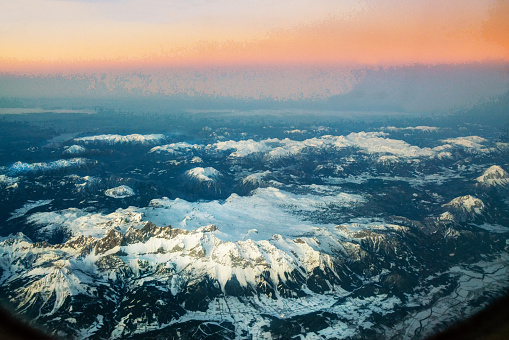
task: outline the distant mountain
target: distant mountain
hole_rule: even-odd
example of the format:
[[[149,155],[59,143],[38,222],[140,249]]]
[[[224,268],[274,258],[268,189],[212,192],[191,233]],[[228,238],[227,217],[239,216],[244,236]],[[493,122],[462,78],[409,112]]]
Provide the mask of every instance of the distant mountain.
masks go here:
[[[461,222],[463,222],[474,219],[482,214],[485,209],[484,203],[479,199],[470,195],[465,195],[467,196],[458,197],[443,206],[443,207],[448,209],[453,215],[457,219]]]
[[[494,165],[484,171],[483,175],[479,176],[476,180],[480,185],[488,187],[506,187],[509,183],[509,173],[508,173],[498,165]]]
[[[121,185],[121,186],[113,188],[108,189],[105,191],[105,195],[110,197],[117,198],[123,198],[128,197],[136,195],[135,194],[134,190],[128,186],[124,185]]]
[[[212,167],[195,167],[185,172],[182,177],[183,181],[179,184],[183,189],[196,195],[213,195],[221,192],[224,188],[224,184],[222,181],[223,175],[219,171]]]
[[[108,145],[123,144],[153,144],[158,143],[164,140],[165,136],[161,134],[152,134],[148,135],[134,134],[127,135],[107,134],[102,135],[98,135],[75,138],[74,141],[78,143],[89,144],[98,144],[100,143]]]
[[[78,145],[72,145],[68,147],[63,151],[63,154],[67,154],[74,155],[83,153],[87,150],[82,146]]]

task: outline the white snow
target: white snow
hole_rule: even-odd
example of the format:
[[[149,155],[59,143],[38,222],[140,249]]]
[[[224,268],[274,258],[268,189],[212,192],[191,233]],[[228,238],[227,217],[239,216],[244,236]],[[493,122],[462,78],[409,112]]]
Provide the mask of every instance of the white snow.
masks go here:
[[[322,150],[340,150],[346,148],[358,149],[362,153],[371,155],[388,156],[380,160],[384,160],[409,159],[432,158],[444,159],[453,157],[450,150],[456,147],[461,147],[471,151],[487,153],[492,150],[483,145],[488,140],[477,136],[471,136],[452,138],[442,140],[444,144],[431,148],[412,145],[402,140],[387,138],[388,134],[384,132],[357,132],[342,136],[325,135],[300,141],[287,138],[282,139],[272,138],[256,141],[252,139],[233,141],[235,140],[221,141],[207,145],[193,144],[182,142],[153,147],[150,153],[167,153],[173,155],[191,155],[193,151],[204,151],[208,153],[230,151],[229,158],[241,158],[259,154],[268,161],[297,156],[303,152],[316,152]],[[434,132],[440,128],[426,126],[400,128],[388,127],[383,129],[390,131],[409,130],[415,131]]]
[[[208,147],[210,148],[222,151],[229,150],[236,150],[230,154],[230,157],[245,157],[252,154],[257,153],[265,153],[271,150],[274,144],[278,144],[280,140],[276,139],[269,139],[257,142],[251,139],[247,140],[235,141],[232,140],[228,141],[218,142]]]
[[[480,152],[484,153],[490,150],[482,144],[488,142],[486,139],[478,136],[466,136],[464,137],[459,137],[442,140],[443,143],[446,143],[446,145],[440,147],[442,150],[452,146],[461,147],[471,151]]]
[[[420,148],[416,146],[413,146],[401,140],[399,140],[384,138],[385,134],[373,132],[362,132],[358,133],[351,133],[344,139],[352,146],[357,147],[367,153],[382,153],[389,154],[400,157],[410,158],[429,157],[433,157],[434,153],[430,148]]]
[[[91,162],[91,161],[85,158],[74,158],[70,159],[64,159],[51,162],[47,163],[43,162],[39,163],[26,163],[19,161],[15,163],[8,168],[8,172],[14,174],[21,174],[25,173],[42,171],[42,172],[67,168],[83,166],[84,165]]]
[[[19,179],[18,177],[11,177],[4,175],[0,175],[0,184],[4,185],[8,187],[17,184],[17,183]]]
[[[79,176],[75,174],[74,174],[63,177],[65,178],[72,181],[77,189],[80,190],[84,188],[89,187],[95,184],[100,182],[100,179],[96,177],[90,176]]]
[[[50,204],[53,200],[40,200],[38,201],[29,201],[23,205],[24,206],[18,209],[16,209],[12,214],[11,212],[11,217],[7,219],[7,221],[24,216],[27,212],[37,207],[46,205]]]
[[[120,209],[115,212],[105,215],[101,213],[92,212],[85,209],[71,208],[62,210],[49,212],[41,212],[32,214],[28,216],[27,221],[39,227],[38,232],[42,234],[51,233],[55,230],[62,229],[69,231],[72,235],[79,236],[77,235],[91,236],[99,238],[105,236],[110,229],[116,228],[124,232],[130,226],[142,226],[146,223],[142,221],[142,214],[132,209]]]
[[[149,153],[167,153],[173,155],[182,155],[187,154],[191,152],[195,149],[200,149],[201,147],[200,145],[187,143],[188,142],[180,142],[178,143],[173,143],[165,145],[153,147],[150,151]]]
[[[59,227],[75,235],[103,237],[109,232],[125,233],[144,226],[148,220],[161,227],[169,225],[185,230],[169,236],[154,235],[143,242],[121,244],[103,253],[83,253],[69,246],[37,244],[20,235],[0,239],[0,265],[2,272],[1,284],[13,278],[24,280],[27,284],[15,291],[23,307],[41,301],[51,305],[47,312],[52,313],[63,306],[67,296],[79,294],[92,295],[89,284],[111,285],[107,280],[116,278],[116,268],[99,271],[97,261],[107,256],[117,259],[130,275],[127,285],[141,285],[152,280],[166,280],[167,284],[162,288],[175,294],[183,290],[188,283],[206,276],[217,279],[221,290],[234,275],[242,286],[256,286],[262,274],[267,272],[275,285],[289,279],[286,274],[296,271],[306,277],[317,268],[334,270],[331,257],[358,253],[360,239],[367,238],[374,246],[386,236],[396,232],[407,232],[410,228],[385,222],[381,219],[357,218],[339,226],[334,223],[314,222],[313,216],[324,218],[330,205],[349,207],[365,203],[365,196],[346,193],[339,186],[304,185],[258,188],[249,196],[232,195],[225,200],[191,202],[180,199],[153,199],[148,207],[131,207],[108,214],[97,212],[91,208],[29,213],[36,207],[49,204],[52,200],[30,201],[12,213],[11,219],[28,215],[27,221],[41,233],[50,233]],[[277,291],[275,300],[262,294],[245,297],[244,302],[234,297],[222,296],[211,301],[207,312],[190,312],[173,321],[222,319],[234,322],[236,327],[259,339],[269,318],[259,316],[265,314],[282,319],[317,311],[333,312],[341,316],[339,320],[330,320],[328,327],[316,333],[308,333],[307,338],[332,337],[353,337],[358,329],[374,327],[373,316],[391,313],[404,303],[397,297],[384,295],[356,297],[329,283],[330,290],[325,294],[314,294],[308,288],[306,296],[299,298],[282,298]],[[196,151],[225,152],[235,159],[257,154],[267,160],[296,156],[301,153],[354,148],[383,164],[392,164],[402,158],[439,157],[448,153],[438,149],[421,148],[399,140],[387,138],[387,134],[379,132],[363,132],[340,136],[326,136],[299,141],[288,139],[272,139],[217,142],[206,146],[178,143],[155,147],[150,152],[166,152],[173,155],[192,154]],[[457,211],[480,215],[485,208],[483,202],[474,196],[457,197],[442,207],[452,208],[438,217],[443,221],[453,220]],[[441,183],[461,175],[461,170],[442,171],[428,175],[416,173],[416,177],[386,177],[394,181],[406,181],[416,186],[426,183]],[[123,336],[122,329],[128,322],[134,322],[140,331],[160,327],[155,320],[130,319],[129,314],[116,324],[112,338]],[[409,321],[408,329],[416,330],[419,322],[428,323],[427,316],[445,314],[448,305],[439,300],[430,311],[412,315],[416,321]],[[483,276],[463,281],[453,293],[466,298],[488,282]],[[185,172],[188,176],[207,182],[215,181],[222,173],[211,167],[197,167]],[[270,171],[250,173],[246,170],[237,178],[246,183],[261,184]],[[476,180],[481,183],[506,177],[506,172],[494,165]],[[117,198],[135,195],[133,188],[123,185],[105,190],[104,195]],[[93,337],[104,321],[99,314],[95,322],[83,329],[82,337]],[[486,223],[477,226],[495,233],[507,233],[508,227]],[[92,177],[66,176],[80,185],[95,181]],[[43,169],[53,163],[38,163],[25,165],[19,169],[31,168]],[[128,143],[114,137],[101,139],[110,143]],[[367,173],[351,181],[385,177],[371,177]],[[451,274],[463,275],[464,268],[451,269]],[[62,317],[68,323],[81,323],[80,319]],[[425,127],[403,128],[428,131]],[[366,283],[370,278],[360,277]],[[4,182],[11,178],[4,175]]]
[[[217,170],[211,167],[201,168],[203,167],[196,167],[187,171],[186,170],[186,175],[190,177],[198,180],[204,182],[213,182],[217,180],[221,175],[221,173]]]
[[[176,154],[190,153],[193,150],[207,150],[209,153],[214,151],[218,152],[231,151],[229,156],[233,158],[241,158],[256,154],[262,155],[269,160],[295,156],[307,149],[311,152],[323,149],[331,149],[357,148],[364,153],[371,154],[384,154],[407,158],[434,157],[437,152],[429,148],[422,148],[411,145],[401,140],[386,138],[387,134],[382,132],[359,132],[357,133],[352,133],[346,136],[334,136],[330,135],[298,141],[287,138],[281,139],[273,138],[257,141],[252,139],[236,141],[232,140],[218,142],[207,145],[190,144],[185,142],[177,143],[154,147],[150,152]]]
[[[438,127],[424,126],[409,127],[399,128],[392,126],[387,126],[389,127],[384,127],[381,129],[394,132],[403,131],[419,131],[431,133],[432,132],[436,132],[440,130]]]
[[[80,154],[86,151],[86,148],[82,147],[84,146],[76,145],[73,145],[66,147],[62,154]]]
[[[317,138],[313,138],[302,141],[296,141],[286,138],[282,140],[270,139],[260,142],[257,149],[265,152],[269,146],[273,147],[267,153],[268,158],[279,158],[292,156],[298,154],[308,147],[310,150],[317,149],[325,149],[330,148],[341,149],[350,147],[359,149],[363,152],[370,154],[388,154],[401,157],[407,157],[411,158],[418,157],[430,157],[434,154],[432,150],[428,148],[422,149],[400,140],[385,138],[386,134],[379,132],[361,132],[357,133],[352,133],[346,136],[333,136],[329,135]],[[243,155],[246,151],[238,148],[244,145],[237,145],[237,151],[237,155]],[[250,150],[255,148],[252,144],[249,144]]]
[[[242,179],[242,183],[245,184],[260,185],[264,182],[263,179],[265,177],[271,173],[271,172],[267,170],[268,171],[263,172],[259,172],[251,174],[247,176]]]
[[[234,194],[224,201],[205,201],[189,202],[178,198],[173,200],[166,198],[152,200],[149,206],[144,208],[130,207],[106,215],[85,209],[70,208],[64,210],[48,212],[39,212],[28,216],[27,221],[36,225],[40,233],[49,233],[58,228],[68,230],[73,235],[80,235],[102,237],[113,227],[124,230],[131,224],[143,225],[142,220],[151,221],[160,227],[170,225],[188,230],[194,230],[207,225],[216,225],[219,229],[215,236],[223,240],[234,241],[249,238],[260,240],[270,239],[273,234],[280,234],[286,237],[297,237],[307,233],[314,233],[317,227],[334,229],[334,224],[320,224],[310,221],[307,216],[326,208],[329,203],[345,207],[364,203],[364,198],[359,195],[350,194],[335,190],[326,190],[320,186],[309,187],[309,194],[295,194],[272,187],[255,189],[251,196],[242,197]]]
[[[506,254],[489,261],[483,261],[456,266],[449,269],[447,275],[456,279],[454,289],[450,289],[448,293],[444,294],[445,285],[427,287],[422,285],[417,287],[412,295],[407,295],[410,301],[421,306],[426,306],[426,309],[418,309],[395,323],[386,335],[389,338],[405,339],[414,337],[417,332],[424,337],[431,336],[438,326],[445,323],[450,324],[457,322],[459,318],[464,319],[483,309],[484,304],[472,303],[466,301],[474,301],[480,297],[492,294],[499,296],[507,287],[508,259]]]
[[[287,134],[303,134],[309,132],[306,130],[295,129],[293,130],[285,130],[284,132]]]
[[[471,216],[478,215],[482,213],[485,208],[483,201],[471,195],[464,196],[458,197],[452,200],[449,203],[442,205],[447,208],[451,208],[456,211],[461,213],[465,213]]]
[[[104,134],[102,135],[89,136],[77,138],[73,140],[78,143],[91,144],[102,143],[111,145],[116,144],[126,144],[130,143],[137,144],[154,144],[159,142],[165,139],[165,136],[162,134],[151,134],[147,135],[135,134],[126,135],[108,134]]]
[[[476,181],[483,185],[488,186],[505,186],[509,184],[509,174],[503,169],[499,165],[494,165],[484,171],[483,175],[479,176]]]
[[[122,185],[117,187],[108,189],[105,191],[105,195],[110,197],[117,198],[124,198],[134,196],[135,194],[134,190],[130,187],[126,185]]]
[[[167,198],[152,200],[148,208],[141,209],[147,219],[160,226],[171,225],[189,230],[193,230],[202,226],[212,224],[217,225],[221,234],[220,238],[227,240],[237,240],[242,239],[253,229],[257,229],[258,234],[249,236],[259,240],[268,239],[274,234],[281,234],[288,237],[298,236],[313,230],[313,227],[320,226],[307,220],[301,213],[319,211],[329,204],[348,206],[364,202],[363,196],[344,193],[339,193],[324,195],[311,194],[297,195],[272,187],[256,189],[251,196],[239,196],[233,193],[226,201],[190,202],[180,199],[172,200]],[[333,224],[324,226],[334,227]]]
[[[384,156],[380,156],[377,160],[377,162],[382,164],[385,165],[391,165],[395,163],[399,162],[399,158],[395,156],[391,155],[382,155]]]

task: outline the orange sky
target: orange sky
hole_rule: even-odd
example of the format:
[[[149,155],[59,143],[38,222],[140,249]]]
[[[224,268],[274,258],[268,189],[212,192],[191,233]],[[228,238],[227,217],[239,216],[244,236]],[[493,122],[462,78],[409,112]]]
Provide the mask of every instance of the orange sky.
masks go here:
[[[413,1],[391,0],[372,1],[296,0],[264,1],[196,0],[187,2],[155,0],[18,0],[0,2],[0,72],[49,72],[109,69],[113,68],[144,69],[181,65],[191,66],[230,65],[319,64],[364,65],[391,65],[419,63],[458,63],[476,61],[509,60],[509,40],[508,36],[509,0],[454,0],[443,3],[429,0]]]

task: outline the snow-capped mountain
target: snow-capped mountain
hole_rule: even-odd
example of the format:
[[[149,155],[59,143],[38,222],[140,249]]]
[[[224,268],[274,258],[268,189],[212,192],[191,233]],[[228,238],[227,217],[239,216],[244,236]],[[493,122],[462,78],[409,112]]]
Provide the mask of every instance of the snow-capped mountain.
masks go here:
[[[50,162],[27,163],[19,161],[11,165],[8,169],[8,173],[13,175],[40,172],[44,172],[63,169],[69,168],[73,168],[95,163],[85,158],[73,158],[71,159],[63,159]]]
[[[108,189],[105,191],[105,195],[114,198],[124,198],[134,196],[135,194],[134,190],[130,187],[126,185],[122,185],[117,187]]]
[[[268,183],[264,178],[271,173],[269,172],[271,171],[266,171],[264,172],[260,172],[251,174],[241,179],[241,181],[240,185],[242,189],[248,192],[257,188],[270,185]]]
[[[191,192],[198,193],[205,195],[219,193],[224,189],[224,184],[222,181],[223,175],[219,171],[212,167],[195,167],[185,172],[182,177],[183,179],[182,183],[180,184],[184,190]]]
[[[87,149],[82,146],[78,145],[72,145],[70,146],[65,148],[65,149],[62,154],[66,154],[75,155],[84,153],[86,150]]]
[[[506,187],[509,183],[509,173],[508,173],[498,165],[494,165],[484,171],[484,173],[475,180],[479,183],[484,186],[491,187]]]
[[[192,154],[192,150],[195,149],[199,149],[202,147],[201,146],[184,142],[181,142],[177,143],[173,143],[165,145],[153,147],[150,151],[150,153],[166,153],[174,155],[179,155]]]
[[[458,197],[446,204],[442,206],[448,209],[453,215],[457,219],[462,222],[473,219],[481,215],[485,209],[485,204],[480,199],[470,195]]]
[[[164,140],[165,136],[161,134],[152,134],[148,135],[134,134],[127,135],[107,134],[102,135],[98,135],[75,138],[74,141],[78,143],[87,144],[104,144],[108,145],[123,144],[153,144],[158,143]]]
[[[196,167],[187,171],[186,171],[185,175],[191,179],[201,182],[216,182],[219,177],[221,177],[221,173],[215,169],[211,167],[204,168],[200,167]]]
[[[169,226],[159,227],[148,221],[133,220],[126,215],[123,227],[118,230],[113,219],[108,223],[112,228],[99,238],[83,235],[72,237],[63,244],[51,245],[45,242],[35,243],[22,234],[0,239],[1,288],[15,308],[67,336],[118,339],[163,329],[172,330],[175,324],[194,329],[204,320],[220,324],[225,321],[236,324],[232,334],[256,337],[272,337],[279,333],[274,320],[297,320],[301,316],[327,311],[328,318],[321,334],[334,334],[342,329],[353,331],[365,331],[374,325],[368,321],[375,314],[383,316],[405,307],[401,293],[407,291],[411,281],[390,269],[394,265],[409,268],[418,266],[426,255],[416,251],[428,242],[434,243],[434,239],[422,238],[417,246],[406,240],[419,240],[420,230],[407,226],[383,223],[341,225],[328,230],[318,230],[298,238],[290,238],[275,234],[269,239],[255,241],[251,239],[226,241],[222,231],[213,224],[189,231]],[[356,318],[338,319],[334,315],[343,313],[339,300],[357,306]],[[366,296],[358,289],[362,287],[379,293]],[[460,232],[458,241],[470,243],[469,236]],[[236,310],[244,310],[241,323],[236,320]],[[74,311],[95,310],[80,318]],[[198,325],[185,325],[190,320],[198,321]],[[282,334],[293,334],[288,330]]]
[[[207,128],[186,121],[153,130],[176,129],[163,135],[115,134],[137,129],[92,129],[51,137],[62,141],[54,147],[39,147],[49,142],[39,141],[0,166],[0,219],[0,303],[55,337],[83,339],[144,339],[148,338],[199,339],[383,338],[420,339],[480,309],[509,286],[508,203],[504,190],[491,190],[491,186],[506,187],[507,150],[491,137],[494,133],[468,125],[462,130],[428,126],[429,121],[410,126],[407,121],[362,124],[313,122],[308,124],[269,124],[262,120],[254,125],[226,127],[211,119]],[[71,149],[86,153],[87,158],[59,159]]]

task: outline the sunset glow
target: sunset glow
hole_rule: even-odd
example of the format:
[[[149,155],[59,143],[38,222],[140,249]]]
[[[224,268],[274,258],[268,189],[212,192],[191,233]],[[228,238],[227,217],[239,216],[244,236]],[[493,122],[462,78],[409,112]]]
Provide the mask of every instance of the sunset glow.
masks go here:
[[[456,63],[492,60],[508,60],[509,52],[507,21],[502,19],[509,17],[507,1],[449,1],[443,4],[430,1],[364,1],[358,2],[346,1],[339,4],[335,1],[282,1],[274,5],[268,2],[242,1],[188,2],[184,5],[171,1],[80,1],[20,0],[0,2],[0,72],[43,72],[133,68],[138,69],[178,66],[306,64],[381,65],[393,65],[419,63]]]

